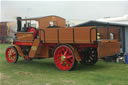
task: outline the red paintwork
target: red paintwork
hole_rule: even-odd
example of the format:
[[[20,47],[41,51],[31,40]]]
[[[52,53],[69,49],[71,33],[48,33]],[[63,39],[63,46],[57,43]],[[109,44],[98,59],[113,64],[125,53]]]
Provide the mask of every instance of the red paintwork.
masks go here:
[[[32,46],[32,42],[25,42],[17,41],[13,43],[16,45],[23,45],[28,46]]]
[[[27,60],[31,60],[28,56],[24,56],[24,59]]]
[[[72,67],[74,62],[73,53],[68,47],[61,45],[63,46],[58,47],[55,51],[54,55],[54,59],[56,66],[60,69],[64,71],[66,70],[70,70]],[[63,61],[62,57],[65,56],[65,58]]]
[[[9,48],[11,47],[7,48],[6,53],[6,57],[7,61],[12,63],[16,61],[16,50],[15,52],[14,48]]]
[[[70,44],[73,46],[78,48],[91,47],[98,47],[98,45],[96,44]],[[58,45],[55,43],[40,43],[40,46],[44,46],[50,48],[51,50],[51,47],[56,47]],[[23,45],[30,46],[34,43],[30,42],[25,42],[17,41],[13,44],[18,45]]]
[[[73,46],[80,48],[91,47],[96,47],[97,49],[98,45],[96,44],[74,44]]]
[[[34,33],[34,37],[36,37],[37,33],[37,32],[36,28],[32,27],[31,27],[26,31],[29,32],[33,32]]]

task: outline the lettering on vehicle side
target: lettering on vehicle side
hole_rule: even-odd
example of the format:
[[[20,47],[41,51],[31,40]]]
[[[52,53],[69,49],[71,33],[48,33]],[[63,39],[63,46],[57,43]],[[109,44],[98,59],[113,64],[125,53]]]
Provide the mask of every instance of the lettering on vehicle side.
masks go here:
[[[32,50],[35,50],[33,51],[37,50],[37,46],[32,46]]]
[[[32,37],[32,35],[24,35],[22,36],[18,36],[19,39],[27,38],[28,37]]]

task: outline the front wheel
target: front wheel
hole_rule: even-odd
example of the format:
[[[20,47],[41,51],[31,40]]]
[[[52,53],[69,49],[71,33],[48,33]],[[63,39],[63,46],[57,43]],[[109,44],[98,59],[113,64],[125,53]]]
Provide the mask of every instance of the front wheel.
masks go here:
[[[54,61],[57,68],[63,71],[67,71],[71,70],[75,68],[77,64],[77,62],[74,55],[74,51],[71,49],[73,48],[71,48],[67,45],[60,45],[55,49],[54,54]]]
[[[6,60],[11,63],[16,63],[18,59],[18,53],[15,47],[13,46],[9,47],[8,47],[6,51],[6,55],[5,53],[6,57]]]

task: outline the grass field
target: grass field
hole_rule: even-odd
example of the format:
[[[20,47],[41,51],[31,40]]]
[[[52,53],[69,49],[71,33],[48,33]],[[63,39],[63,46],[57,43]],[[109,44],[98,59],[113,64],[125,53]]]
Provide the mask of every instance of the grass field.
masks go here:
[[[111,63],[100,61],[95,65],[93,66],[89,66],[78,64],[77,68],[75,70],[71,71],[64,71],[64,72],[59,70],[55,67],[54,62],[52,58],[50,59],[34,60],[30,62],[24,61],[23,57],[22,59],[22,56],[16,64],[10,64],[6,62],[5,55],[5,49],[10,45],[2,44],[0,46],[0,85],[128,85],[128,66],[127,64]]]

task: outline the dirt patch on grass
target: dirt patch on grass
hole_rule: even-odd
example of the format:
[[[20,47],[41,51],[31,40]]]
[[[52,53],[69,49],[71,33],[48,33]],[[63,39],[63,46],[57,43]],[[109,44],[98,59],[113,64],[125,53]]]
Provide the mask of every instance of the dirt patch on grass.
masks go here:
[[[109,85],[113,85],[110,83],[106,84]]]
[[[25,75],[32,76],[34,75],[30,72],[16,72],[16,74]]]
[[[75,85],[75,81],[71,80],[63,80],[63,82],[70,84]]]
[[[50,83],[45,83],[45,85],[53,85]]]
[[[10,77],[2,73],[0,73],[0,81],[5,80],[9,78]]]

